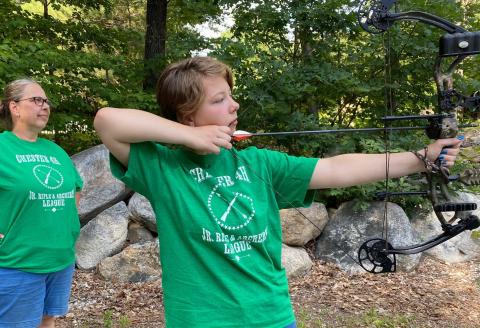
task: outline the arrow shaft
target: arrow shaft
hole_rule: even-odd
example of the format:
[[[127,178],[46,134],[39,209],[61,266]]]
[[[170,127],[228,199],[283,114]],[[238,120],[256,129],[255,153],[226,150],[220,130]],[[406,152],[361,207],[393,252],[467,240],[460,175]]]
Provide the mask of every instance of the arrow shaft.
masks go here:
[[[238,137],[267,136],[274,136],[309,135],[324,134],[347,133],[375,132],[384,131],[396,131],[419,130],[425,130],[427,127],[389,127],[385,128],[369,128],[347,129],[318,130],[295,131],[275,132],[268,132],[250,133],[243,135],[239,133]],[[460,126],[460,128],[471,127],[477,126],[472,124],[466,124]]]

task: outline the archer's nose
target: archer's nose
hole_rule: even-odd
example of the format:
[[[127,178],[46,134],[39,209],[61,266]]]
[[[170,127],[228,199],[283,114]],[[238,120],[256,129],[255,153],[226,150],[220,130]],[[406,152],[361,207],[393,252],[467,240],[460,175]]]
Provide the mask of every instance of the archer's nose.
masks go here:
[[[238,111],[239,107],[239,103],[237,102],[232,98],[231,97],[230,111],[233,113],[237,111]]]

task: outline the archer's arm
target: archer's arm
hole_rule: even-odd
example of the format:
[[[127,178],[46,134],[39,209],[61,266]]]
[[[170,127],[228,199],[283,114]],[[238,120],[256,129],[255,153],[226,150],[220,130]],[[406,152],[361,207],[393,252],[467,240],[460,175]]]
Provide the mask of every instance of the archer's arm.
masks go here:
[[[309,185],[309,189],[318,189],[353,186],[382,180],[386,178],[386,154],[346,154],[319,160],[315,168]],[[425,171],[424,163],[420,160],[411,152],[391,153],[390,155],[388,176],[394,178],[408,175],[419,172]],[[452,166],[459,152],[459,148],[462,141],[456,138],[451,138],[447,139],[440,139],[436,141],[428,146],[427,157],[431,162],[435,161],[443,150],[444,161],[444,165],[448,167]],[[425,149],[418,152],[425,156]]]
[[[152,141],[170,144],[182,145],[187,147],[200,154],[219,153],[221,147],[228,149],[232,147],[230,141],[231,137],[229,128],[225,126],[217,126],[213,125],[198,127],[192,127],[169,120],[145,111],[131,109],[109,108],[102,108],[97,112],[94,122],[94,126],[102,141],[114,156],[127,168],[130,151],[130,144],[146,141]]]

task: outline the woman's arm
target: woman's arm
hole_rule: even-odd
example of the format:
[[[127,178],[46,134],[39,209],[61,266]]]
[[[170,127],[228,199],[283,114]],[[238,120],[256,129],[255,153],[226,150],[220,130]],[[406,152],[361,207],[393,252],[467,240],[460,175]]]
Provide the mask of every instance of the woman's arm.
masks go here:
[[[233,146],[230,144],[231,136],[231,129],[225,126],[217,126],[213,125],[198,127],[192,127],[168,120],[148,112],[134,109],[106,108],[102,108],[97,113],[94,122],[94,126],[102,141],[114,156],[127,168],[130,151],[130,144],[146,141],[152,141],[185,146],[200,154],[219,153],[221,147],[229,149]]]
[[[75,196],[75,200],[77,209],[79,208],[80,198],[81,200],[81,194],[80,192],[76,192]]]

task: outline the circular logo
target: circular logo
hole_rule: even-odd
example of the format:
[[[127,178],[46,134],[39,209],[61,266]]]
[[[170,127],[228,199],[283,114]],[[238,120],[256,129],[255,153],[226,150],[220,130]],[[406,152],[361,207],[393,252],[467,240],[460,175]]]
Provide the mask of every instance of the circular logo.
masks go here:
[[[56,189],[62,186],[64,179],[61,173],[57,170],[51,167],[46,165],[41,164],[37,165],[33,169],[33,173],[37,180],[45,187],[49,189]]]
[[[208,208],[215,221],[222,227],[228,230],[236,230],[245,227],[251,221],[255,214],[255,210],[253,205],[253,201],[250,197],[238,192],[220,193],[218,189],[220,185],[216,185],[208,196]]]

